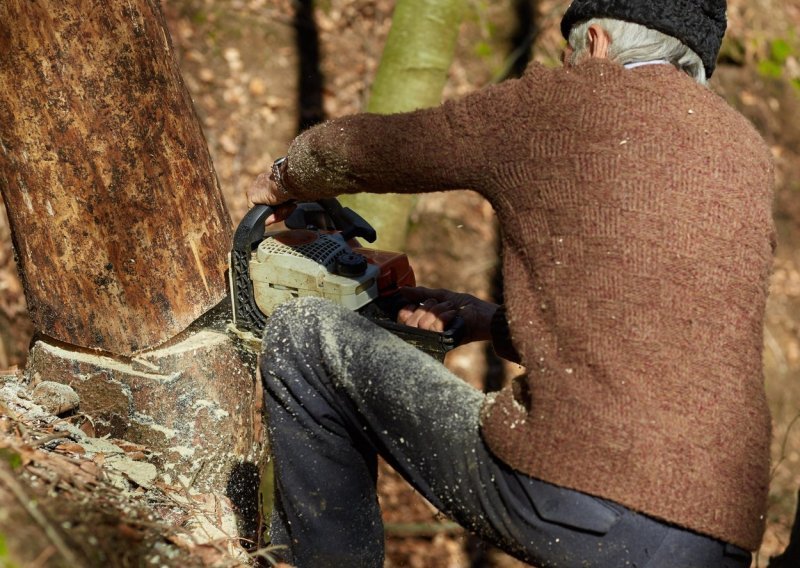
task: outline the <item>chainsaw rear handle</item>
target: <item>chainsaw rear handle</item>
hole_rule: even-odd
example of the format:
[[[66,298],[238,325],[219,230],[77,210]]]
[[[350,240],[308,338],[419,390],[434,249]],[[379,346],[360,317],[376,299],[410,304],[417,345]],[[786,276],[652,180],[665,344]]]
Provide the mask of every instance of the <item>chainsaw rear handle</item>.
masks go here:
[[[433,355],[441,360],[450,351],[462,343],[466,329],[464,319],[460,316],[455,316],[444,331],[438,332],[427,330],[398,323],[389,319],[385,320],[372,320],[381,327],[393,333],[419,349]]]
[[[447,352],[462,344],[466,331],[466,325],[461,315],[456,315],[448,324],[447,328],[441,332],[426,330],[398,323],[397,318],[400,310],[408,304],[408,300],[399,293],[376,299],[372,304],[375,308],[368,313],[378,325],[394,333],[423,351],[442,359]]]
[[[356,212],[349,208],[343,207],[337,199],[333,198],[319,199],[317,202],[333,222],[335,228],[341,232],[344,240],[348,241],[353,238],[363,238],[372,244],[377,238],[377,234],[374,228]]]

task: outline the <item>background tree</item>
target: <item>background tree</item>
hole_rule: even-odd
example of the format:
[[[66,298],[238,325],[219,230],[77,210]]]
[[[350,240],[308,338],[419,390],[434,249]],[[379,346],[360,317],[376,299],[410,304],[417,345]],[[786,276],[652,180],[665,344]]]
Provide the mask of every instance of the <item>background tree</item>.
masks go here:
[[[372,88],[366,111],[381,114],[398,113],[437,105],[440,101],[454,53],[459,29],[466,4],[464,0],[398,0],[393,13],[392,25]],[[376,229],[378,236],[376,246],[392,250],[402,250],[405,246],[409,215],[415,203],[415,196],[398,194],[378,195],[359,194],[344,197],[343,201],[357,211],[361,212]]]

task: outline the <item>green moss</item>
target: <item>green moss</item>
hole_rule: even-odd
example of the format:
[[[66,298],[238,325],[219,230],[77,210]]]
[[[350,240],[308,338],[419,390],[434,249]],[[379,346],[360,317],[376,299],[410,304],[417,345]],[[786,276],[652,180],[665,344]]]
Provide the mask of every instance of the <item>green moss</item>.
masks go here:
[[[759,74],[764,77],[777,79],[781,78],[785,78],[789,80],[793,86],[798,87],[798,77],[787,76],[787,64],[791,58],[796,58],[800,49],[796,38],[792,33],[790,37],[775,39],[769,42],[766,57],[756,63]]]
[[[4,461],[14,470],[16,470],[22,466],[22,459],[20,455],[12,450],[7,448],[0,448],[0,460]]]
[[[776,78],[780,78],[783,73],[783,67],[778,63],[770,59],[766,59],[768,60],[763,60],[758,63],[758,70],[759,74],[765,77]]]
[[[0,568],[18,568],[18,565],[12,561],[9,557],[9,553],[7,545],[5,536],[2,534],[0,534]]]
[[[770,59],[780,65],[784,65],[789,57],[792,55],[793,50],[789,42],[783,39],[777,39],[770,44]]]
[[[487,58],[492,56],[494,51],[492,47],[488,42],[484,41],[479,41],[474,48],[474,52],[477,57]]]

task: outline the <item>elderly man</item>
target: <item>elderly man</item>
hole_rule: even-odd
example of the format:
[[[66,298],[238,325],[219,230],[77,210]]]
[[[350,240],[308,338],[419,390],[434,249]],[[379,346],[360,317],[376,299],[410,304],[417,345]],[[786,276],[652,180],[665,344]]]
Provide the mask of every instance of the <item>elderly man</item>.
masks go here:
[[[298,136],[271,175],[261,175],[248,194],[252,201],[272,204],[359,192],[424,192],[470,187],[487,197],[498,215],[503,247],[504,307],[442,290],[411,289],[399,320],[428,329],[441,329],[456,312],[463,314],[471,340],[490,339],[498,352],[523,363],[526,372],[498,394],[486,396],[453,376],[441,365],[355,314],[320,300],[301,300],[280,307],[267,324],[261,365],[277,483],[272,543],[287,545],[287,559],[301,566],[381,566],[384,534],[375,493],[376,455],[381,455],[443,513],[510,554],[541,567],[674,568],[748,567],[763,534],[771,421],[765,401],[761,364],[762,322],[774,241],[771,213],[772,166],[769,151],[751,125],[703,85],[712,72],[726,24],[725,0],[575,0],[565,14],[561,28],[569,44],[561,70],[531,64],[523,76],[429,110],[390,116],[356,115],[325,123]]]

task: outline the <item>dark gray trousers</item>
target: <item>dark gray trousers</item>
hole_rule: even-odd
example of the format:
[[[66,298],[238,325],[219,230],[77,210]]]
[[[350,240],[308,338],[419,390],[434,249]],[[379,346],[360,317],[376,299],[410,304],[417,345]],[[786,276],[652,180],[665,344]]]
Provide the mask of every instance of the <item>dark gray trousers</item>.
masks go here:
[[[732,546],[649,518],[608,501],[551,485],[511,470],[490,453],[479,432],[479,413],[485,395],[449,372],[445,367],[360,316],[324,300],[304,298],[282,306],[269,317],[260,366],[265,388],[266,412],[276,479],[276,504],[271,523],[272,544],[286,546],[283,558],[301,568],[348,567],[379,567],[383,565],[384,535],[376,494],[377,454],[381,456],[439,510],[486,541],[514,556],[540,567],[749,568],[751,554]]]

